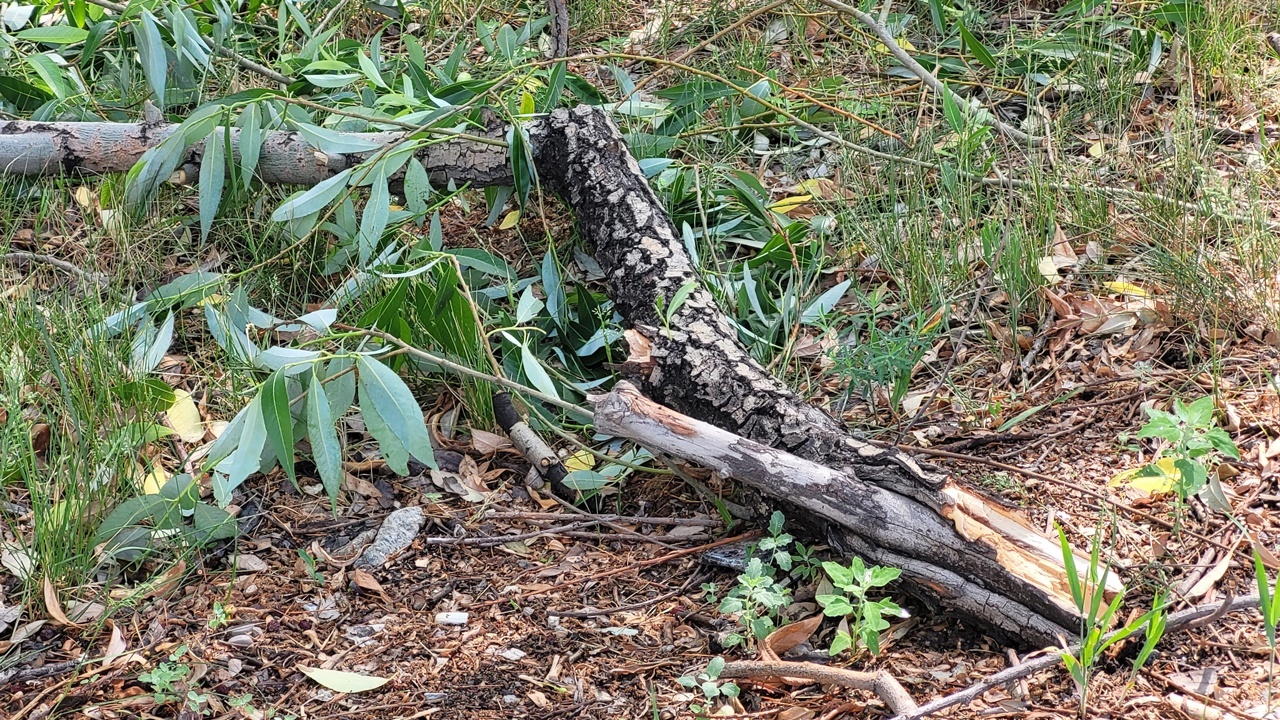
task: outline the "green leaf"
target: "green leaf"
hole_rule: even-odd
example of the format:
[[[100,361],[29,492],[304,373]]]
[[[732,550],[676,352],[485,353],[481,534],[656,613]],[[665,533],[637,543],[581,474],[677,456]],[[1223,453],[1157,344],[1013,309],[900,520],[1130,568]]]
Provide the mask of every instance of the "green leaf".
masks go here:
[[[1084,613],[1085,607],[1085,601],[1078,571],[1075,562],[1075,557],[1071,547],[1061,526],[1057,526],[1061,551],[1068,581],[1073,600],[1079,611]]]
[[[554,383],[535,355],[525,343],[520,343],[521,355],[521,366],[526,376],[535,388],[544,394],[558,399],[559,396]]]
[[[1185,499],[1200,492],[1207,482],[1207,469],[1199,462],[1183,458],[1174,460],[1174,465],[1178,469],[1180,476],[1177,486],[1179,492]]]
[[[1230,458],[1237,460],[1241,458],[1238,448],[1226,431],[1221,428],[1214,427],[1205,432],[1205,439],[1211,444],[1214,449]]]
[[[194,504],[192,519],[195,530],[195,540],[197,544],[202,545],[221,539],[232,539],[238,535],[239,529],[235,517],[223,509],[214,507],[202,502]]]
[[[852,280],[845,280],[825,292],[806,307],[801,316],[801,323],[811,324],[820,320],[832,311],[836,305],[843,297],[851,285]]]
[[[957,25],[962,39],[967,48],[982,65],[992,69],[996,68],[996,61],[991,53],[967,28],[963,22],[957,20]]]
[[[390,681],[385,678],[364,675],[355,673],[315,668],[298,665],[297,669],[319,684],[333,691],[343,693],[358,693],[376,689]]]
[[[371,188],[370,195],[363,212],[357,240],[359,261],[362,268],[367,265],[381,240],[389,219],[390,207],[389,184],[387,176],[381,173],[377,173]]]
[[[15,77],[0,75],[0,97],[13,104],[20,112],[30,112],[35,110],[54,96],[40,88]]]
[[[697,289],[698,285],[696,281],[691,280],[683,284],[673,295],[669,305],[666,311],[665,316],[668,322],[675,316],[681,306],[685,303],[692,292]]]
[[[296,123],[297,130],[311,144],[326,153],[343,154],[367,152],[380,149],[384,146],[379,142],[365,138],[353,133],[345,133],[305,123]]]
[[[833,640],[829,650],[829,655],[834,656],[839,654],[853,645],[853,638],[849,633],[842,631],[838,631],[836,636]]]
[[[818,595],[815,599],[824,609],[824,615],[831,617],[843,617],[854,613],[856,609],[848,600],[844,595]]]
[[[226,482],[215,482],[213,487],[215,500],[220,507],[224,507],[231,501],[230,493],[250,475],[260,469],[262,451],[266,442],[266,432],[261,400],[261,396],[257,394],[243,412],[244,420],[235,449],[223,460],[217,464],[216,469],[227,476]]]
[[[229,140],[227,128],[219,127],[213,130],[205,141],[199,174],[199,215],[202,241],[207,238],[221,201],[226,171],[226,144]]]
[[[250,188],[258,162],[263,139],[261,124],[262,115],[259,104],[255,102],[247,106],[242,112],[239,118],[240,129],[238,144],[242,185],[246,190]]]
[[[533,183],[534,169],[525,128],[517,124],[508,131],[507,138],[516,194],[520,207],[524,207],[526,203]]]
[[[31,42],[64,45],[82,42],[90,35],[88,30],[67,25],[53,25],[45,27],[33,27],[15,33],[17,38]]]
[[[432,190],[428,175],[420,160],[415,157],[408,162],[404,178],[404,189],[407,208],[418,217],[420,226],[422,218],[430,207],[428,203]]]
[[[366,428],[377,442],[382,455],[391,469],[401,475],[408,475],[409,452],[400,438],[381,414],[375,402],[368,393],[364,393],[362,384],[359,406]]]
[[[317,374],[313,372],[306,402],[306,410],[308,438],[312,449],[313,461],[330,501],[333,512],[337,512],[337,498],[343,477],[341,462],[342,453],[339,439],[335,428],[328,397]]]
[[[372,83],[384,89],[390,89],[380,72],[371,59],[362,51],[357,54],[357,60],[361,70],[366,78]]]
[[[354,365],[354,360],[349,357],[338,357],[329,361],[325,370],[326,388],[330,406],[330,417],[336,420],[346,414],[354,401],[356,392],[356,372],[346,370]]]
[[[565,87],[567,67],[565,62],[561,61],[554,66],[549,75],[547,91],[540,104],[539,111],[544,113],[549,112],[558,106]]]
[[[595,491],[611,483],[611,479],[601,473],[589,470],[576,470],[566,474],[563,483],[568,488],[582,492]]]
[[[166,502],[158,495],[144,495],[129,499],[112,510],[102,522],[99,527],[95,537],[95,544],[103,542],[110,538],[125,528],[138,525],[144,521],[149,520],[158,513]]]
[[[315,214],[324,208],[345,190],[351,173],[349,168],[288,199],[272,213],[271,219],[276,222],[282,222]]]
[[[294,486],[298,486],[294,465],[294,449],[293,420],[290,410],[290,400],[284,372],[277,370],[267,380],[262,387],[260,396],[263,417],[267,436],[279,462]]]
[[[944,114],[952,130],[957,133],[963,133],[967,126],[966,117],[964,112],[957,103],[954,95],[948,87],[940,94],[942,95]]]
[[[516,323],[522,325],[527,323],[535,318],[544,307],[544,303],[533,294],[532,285],[525,288],[518,303],[516,315]]]
[[[710,679],[714,680],[718,678],[723,670],[726,663],[723,657],[717,656],[710,661],[705,671],[706,676]]]
[[[853,584],[854,580],[852,571],[838,563],[829,561],[823,561],[822,566],[834,585],[838,587],[846,587]]]
[[[149,10],[141,11],[139,24],[135,28],[135,39],[146,78],[155,96],[157,106],[163,110],[165,106],[165,95],[168,64],[166,48],[161,38],[156,20]]]
[[[409,453],[420,462],[432,468],[437,468],[422,412],[406,384],[394,371],[376,360],[360,354],[357,359],[362,410],[367,399],[377,414]],[[400,474],[407,474],[407,470]]]
[[[53,59],[53,55],[46,53],[29,55],[25,60],[36,72],[57,98],[65,100],[70,98],[74,93],[72,87],[65,78],[62,68]]]

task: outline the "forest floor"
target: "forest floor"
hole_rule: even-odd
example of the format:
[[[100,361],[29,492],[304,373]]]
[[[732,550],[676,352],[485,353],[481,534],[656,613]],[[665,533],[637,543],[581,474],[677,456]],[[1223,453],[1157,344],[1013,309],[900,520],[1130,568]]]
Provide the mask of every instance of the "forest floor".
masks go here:
[[[750,262],[757,238],[703,236],[701,267],[763,361],[807,396],[877,441],[905,446],[956,479],[1016,507],[1050,538],[1061,528],[1078,548],[1096,547],[1127,585],[1118,623],[1140,617],[1160,594],[1177,610],[1255,593],[1254,553],[1274,575],[1280,550],[1280,238],[1266,223],[1280,217],[1280,54],[1266,55],[1265,25],[1279,21],[1275,8],[1215,1],[1187,41],[1160,57],[1135,95],[1053,83],[1053,156],[1040,167],[1003,148],[994,172],[1041,174],[1073,186],[1047,193],[949,185],[932,172],[904,176],[790,129],[728,127],[718,104],[700,107],[670,153],[689,174],[654,179],[673,214],[704,230],[751,225],[751,187],[727,179],[735,169],[757,178],[765,206],[812,227],[811,255],[792,253],[773,270]],[[394,475],[356,413],[346,418],[346,477],[336,515],[307,460],[298,462],[299,492],[280,470],[249,480],[234,500],[242,535],[196,552],[59,585],[30,579],[30,557],[57,557],[47,523],[93,537],[74,516],[98,519],[105,508],[67,509],[0,461],[5,518],[0,578],[0,716],[9,717],[603,718],[828,720],[892,715],[875,693],[778,678],[740,679],[741,695],[710,702],[677,680],[703,672],[713,657],[754,658],[760,645],[730,646],[738,619],[719,610],[775,509],[751,491],[698,468],[625,472],[580,508],[527,484],[528,465],[457,387],[423,382],[420,396],[442,468]],[[570,3],[575,71],[617,98],[659,66],[634,59],[651,54],[741,81],[769,72],[797,108],[821,96],[853,138],[981,169],[979,148],[991,143],[899,75],[881,71],[882,46],[818,6],[767,16],[761,3],[693,3],[660,28],[642,4],[584,2]],[[1280,700],[1266,633],[1257,611],[1240,611],[1166,637],[1141,671],[1132,670],[1141,641],[1117,644],[1097,662],[1086,698],[1060,663],[938,717],[1276,718]],[[256,245],[266,219],[246,201],[228,234],[202,244],[191,237],[195,195],[170,192],[161,215],[123,232],[113,222],[110,180],[5,184],[0,250],[55,254],[138,295],[189,271],[248,266],[277,247]],[[53,414],[55,386],[105,394],[92,372],[68,382],[54,358],[71,346],[59,326],[115,311],[114,298],[77,299],[85,281],[40,264],[0,264],[0,300],[15,322],[0,331],[8,360],[0,453],[26,452],[49,478],[88,471],[50,449],[77,419]],[[1017,645],[895,593],[884,591],[908,611],[881,634],[880,653],[827,654],[841,624],[828,619],[781,656],[890,673],[921,705],[1046,651]],[[183,316],[155,376],[195,399],[197,439],[156,443],[144,460],[173,474],[227,426],[248,382],[194,316]],[[544,245],[557,246],[566,281],[603,288],[587,253],[572,253],[572,221],[556,208],[488,218],[479,192],[441,211],[445,247],[479,247],[509,263],[518,277],[538,276]],[[1242,457],[1208,463],[1231,513],[1133,473],[1169,447],[1138,437],[1150,410],[1207,396]],[[822,614],[819,560],[847,561],[808,528],[785,524],[799,572],[774,572],[792,594],[776,619],[794,623]],[[255,298],[271,309],[316,299],[321,253],[256,275]],[[1079,189],[1092,181],[1230,200],[1253,220],[1230,220],[1149,199],[1128,202]],[[354,563],[393,510],[420,507],[426,520],[413,542],[385,562],[359,570]],[[1057,8],[984,10],[990,38],[1055,19]],[[388,681],[366,692],[339,693],[307,680],[298,667],[345,671]],[[983,70],[975,97],[1026,115],[1027,92],[1008,92]],[[644,102],[690,93],[683,68],[662,66]],[[619,468],[559,442],[572,469]],[[800,321],[799,311],[850,280],[818,321]],[[744,28],[686,58],[685,50],[744,17]],[[622,448],[583,431],[579,439],[615,459]],[[986,59],[958,42],[936,60]],[[352,38],[379,20],[358,12],[346,21]],[[521,19],[528,9],[501,2],[493,17]],[[762,297],[734,282],[756,271]],[[1097,77],[1073,63],[1061,78]],[[844,116],[871,114],[880,131]],[[108,418],[108,400],[85,405]]]

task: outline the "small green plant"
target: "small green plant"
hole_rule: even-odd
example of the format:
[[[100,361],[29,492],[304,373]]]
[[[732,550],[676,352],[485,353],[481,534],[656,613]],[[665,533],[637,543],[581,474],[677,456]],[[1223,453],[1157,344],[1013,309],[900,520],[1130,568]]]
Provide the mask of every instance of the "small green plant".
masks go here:
[[[712,659],[704,670],[694,675],[688,675],[677,678],[677,682],[683,687],[691,689],[698,687],[702,692],[708,704],[718,698],[733,698],[739,696],[740,688],[734,683],[720,680],[719,677],[725,666],[725,661],[721,656]],[[703,703],[694,703],[690,709],[695,713],[701,715],[711,712],[711,708]]]
[[[763,639],[778,626],[778,614],[789,602],[791,589],[780,584],[774,577],[774,568],[765,565],[757,556],[748,561],[745,572],[738,576],[738,583],[719,604],[719,612],[726,614],[738,614],[742,629],[727,636],[724,643],[727,648],[743,644],[750,638]]]
[[[717,583],[711,582],[704,583],[700,586],[705,595],[707,602],[714,604],[719,602],[719,587]]]
[[[1157,600],[1152,610],[1115,632],[1107,632],[1123,600],[1123,590],[1116,593],[1109,604],[1105,600],[1105,590],[1111,567],[1101,556],[1101,532],[1095,533],[1091,548],[1090,559],[1087,575],[1082,577],[1076,564],[1074,554],[1061,526],[1055,525],[1058,532],[1065,569],[1073,601],[1081,616],[1080,641],[1078,655],[1062,650],[1061,657],[1079,691],[1079,712],[1081,719],[1088,716],[1088,688],[1096,663],[1106,649],[1148,625],[1148,631],[1156,630],[1149,638],[1134,665],[1135,674],[1146,661],[1164,629],[1164,605]]]
[[[182,696],[182,689],[180,685],[192,674],[192,667],[180,661],[188,649],[186,645],[181,645],[168,656],[168,660],[159,664],[153,669],[138,676],[139,681],[151,687],[156,704],[162,704]]]
[[[1166,613],[1167,609],[1166,596],[1164,592],[1156,592],[1152,604],[1152,611],[1145,615],[1146,620],[1144,634],[1144,642],[1133,662],[1133,667],[1129,683],[1131,685],[1138,672],[1142,669],[1162,638],[1166,628]]]
[[[312,582],[318,585],[323,585],[325,581],[324,575],[317,570],[317,564],[314,557],[305,549],[299,547],[298,552],[299,556],[303,563],[308,576]]]
[[[1255,577],[1258,585],[1260,610],[1263,617],[1269,649],[1267,693],[1266,705],[1268,715],[1272,707],[1272,689],[1277,648],[1277,626],[1280,621],[1280,574],[1274,584],[1269,584],[1265,567],[1260,554],[1255,549],[1254,554]]]
[[[768,527],[769,537],[762,540],[754,547],[755,551],[766,554],[766,561],[783,571],[790,572],[793,566],[793,556],[787,548],[793,543],[793,537],[789,534],[784,532],[785,516],[781,511],[774,511],[771,516],[770,523]]]
[[[1172,413],[1153,408],[1145,409],[1150,419],[1139,431],[1138,437],[1145,439],[1162,439],[1170,444],[1154,460],[1138,472],[1137,477],[1161,477],[1168,480],[1178,500],[1178,518],[1182,513],[1182,504],[1189,498],[1203,491],[1209,480],[1209,472],[1223,456],[1239,460],[1239,450],[1226,432],[1215,425],[1213,396],[1206,396],[1187,405],[1175,397]],[[1168,463],[1161,464],[1162,456],[1172,460],[1172,472]]]
[[[900,569],[877,566],[867,567],[861,558],[854,557],[849,568],[834,562],[825,562],[821,564],[833,585],[843,593],[818,595],[816,599],[824,609],[824,614],[830,617],[852,617],[852,632],[839,631],[830,648],[832,657],[849,648],[856,649],[859,644],[874,655],[879,653],[879,634],[890,626],[885,617],[902,616],[904,611],[889,599],[873,600],[868,597],[869,590],[886,586],[901,575]]]
[[[214,601],[208,622],[209,628],[216,630],[227,626],[230,618],[230,613],[227,607],[220,601]]]

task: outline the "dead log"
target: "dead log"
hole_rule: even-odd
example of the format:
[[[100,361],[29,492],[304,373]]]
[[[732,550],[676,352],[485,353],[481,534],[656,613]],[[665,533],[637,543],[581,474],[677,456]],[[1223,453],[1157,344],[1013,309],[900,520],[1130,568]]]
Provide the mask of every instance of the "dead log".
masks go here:
[[[878,448],[850,434],[833,417],[803,401],[750,356],[709,292],[699,286],[669,317],[659,318],[658,306],[669,307],[678,288],[699,281],[678,234],[608,115],[599,108],[581,106],[554,112],[526,126],[540,185],[560,195],[573,211],[605,274],[615,307],[632,328],[633,374],[649,396],[684,416],[648,401],[633,388],[623,386],[600,406],[606,428],[671,453],[709,464],[759,488],[766,495],[789,503],[826,528],[831,543],[875,563],[899,567],[915,593],[951,611],[977,620],[1005,637],[1036,643],[1052,642],[1057,633],[1074,634],[1078,619],[1057,547],[1027,526],[1018,516],[920,466],[900,452]],[[0,122],[0,166],[31,175],[67,171],[120,172],[173,129],[169,126],[13,122]],[[292,132],[270,134],[261,152],[259,175],[266,181],[311,184],[364,160],[369,154],[319,154]],[[511,183],[504,149],[455,138],[423,149],[419,155],[433,177],[483,185]],[[375,136],[389,143],[404,137],[400,132]],[[198,165],[200,154],[193,148],[186,160]]]

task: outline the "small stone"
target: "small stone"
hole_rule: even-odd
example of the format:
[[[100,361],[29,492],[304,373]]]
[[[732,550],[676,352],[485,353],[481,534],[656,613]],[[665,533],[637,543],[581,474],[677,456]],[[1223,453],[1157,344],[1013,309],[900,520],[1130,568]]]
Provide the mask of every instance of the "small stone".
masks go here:
[[[514,662],[516,662],[526,657],[527,653],[516,648],[509,648],[498,654],[505,659]]]
[[[504,703],[510,705],[514,705],[519,703],[519,699],[516,695],[507,694],[509,695],[504,695],[502,699]]]
[[[436,623],[442,625],[459,626],[466,625],[469,620],[469,613],[465,612],[440,612],[435,617]]]
[[[370,568],[380,566],[390,558],[404,549],[411,543],[425,522],[425,516],[421,507],[413,506],[397,510],[388,515],[373,542],[362,554],[353,565],[357,568]]]

